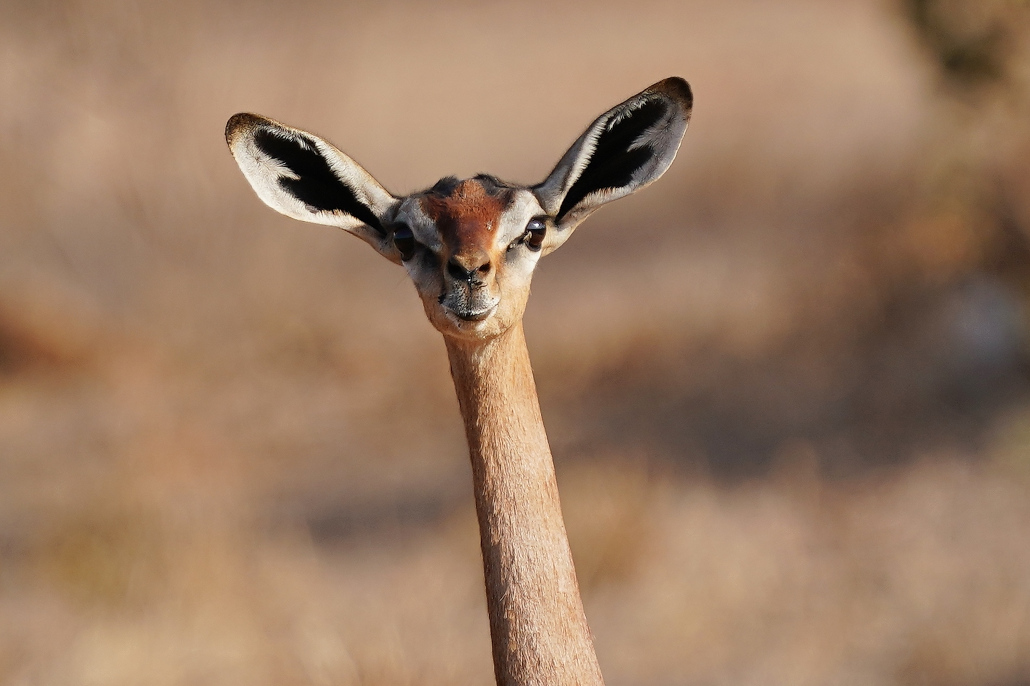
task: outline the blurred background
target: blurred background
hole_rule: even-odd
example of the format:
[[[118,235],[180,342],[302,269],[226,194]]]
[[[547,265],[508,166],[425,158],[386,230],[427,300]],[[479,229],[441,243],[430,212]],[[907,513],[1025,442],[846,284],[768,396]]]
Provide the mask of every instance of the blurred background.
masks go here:
[[[226,150],[222,127],[233,112],[254,111],[327,136],[399,195],[430,185],[443,175],[489,172],[513,181],[538,182],[596,115],[661,78],[681,74],[695,88],[695,114],[677,162],[659,183],[594,215],[565,247],[539,265],[526,325],[588,615],[609,685],[1030,685],[1030,4],[1016,0],[698,0],[614,2],[152,2],[4,0],[0,7],[0,682],[7,684],[491,684],[488,629],[466,447],[442,346],[403,272],[345,233],[281,218],[258,202]]]

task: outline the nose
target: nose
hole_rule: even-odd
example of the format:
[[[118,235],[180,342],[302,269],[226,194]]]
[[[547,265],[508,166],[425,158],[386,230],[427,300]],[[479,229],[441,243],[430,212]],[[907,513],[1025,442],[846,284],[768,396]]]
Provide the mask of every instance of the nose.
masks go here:
[[[478,252],[473,254],[459,255],[452,255],[447,261],[447,272],[453,278],[460,281],[466,281],[470,283],[481,283],[492,272],[492,265],[487,255]]]

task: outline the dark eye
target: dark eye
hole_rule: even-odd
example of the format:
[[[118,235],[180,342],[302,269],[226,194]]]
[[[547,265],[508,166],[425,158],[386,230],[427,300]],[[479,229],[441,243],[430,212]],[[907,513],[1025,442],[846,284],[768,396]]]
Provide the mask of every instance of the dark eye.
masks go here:
[[[401,256],[402,261],[407,261],[414,255],[416,243],[412,231],[407,225],[400,225],[393,231],[393,240],[394,244]]]
[[[540,219],[533,219],[527,224],[525,237],[525,241],[528,248],[533,251],[539,251],[541,247],[546,234],[546,223]]]

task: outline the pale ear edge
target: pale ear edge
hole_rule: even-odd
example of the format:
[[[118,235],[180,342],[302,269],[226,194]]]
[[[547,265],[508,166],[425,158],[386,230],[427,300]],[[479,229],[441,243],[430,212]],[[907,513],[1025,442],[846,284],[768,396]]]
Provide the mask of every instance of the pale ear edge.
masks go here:
[[[388,191],[358,163],[320,136],[289,126],[270,118],[250,113],[239,113],[228,119],[225,132],[226,141],[235,160],[254,191],[265,204],[280,213],[300,221],[337,227],[360,238],[393,262],[400,264],[400,256],[390,240],[384,221],[390,210],[399,200]],[[329,210],[309,205],[282,182],[288,173],[299,178],[286,161],[277,157],[257,144],[256,137],[262,130],[302,149],[309,149],[320,157],[342,189],[356,203],[366,208],[369,218],[377,220],[374,225],[343,208]],[[279,165],[272,165],[267,161],[272,160]],[[275,173],[281,176],[273,181]]]

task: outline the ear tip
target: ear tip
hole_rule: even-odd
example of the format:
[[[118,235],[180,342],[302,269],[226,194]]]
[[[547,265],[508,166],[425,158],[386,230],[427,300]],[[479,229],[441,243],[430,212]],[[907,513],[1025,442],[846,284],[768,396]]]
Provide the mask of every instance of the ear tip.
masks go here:
[[[667,78],[652,85],[648,90],[661,93],[675,100],[688,112],[692,109],[693,99],[692,89],[687,81],[681,77],[674,76]]]
[[[241,134],[251,131],[259,125],[268,121],[266,118],[250,113],[241,112],[236,114],[229,118],[225,128],[225,136],[227,142],[231,147]]]

